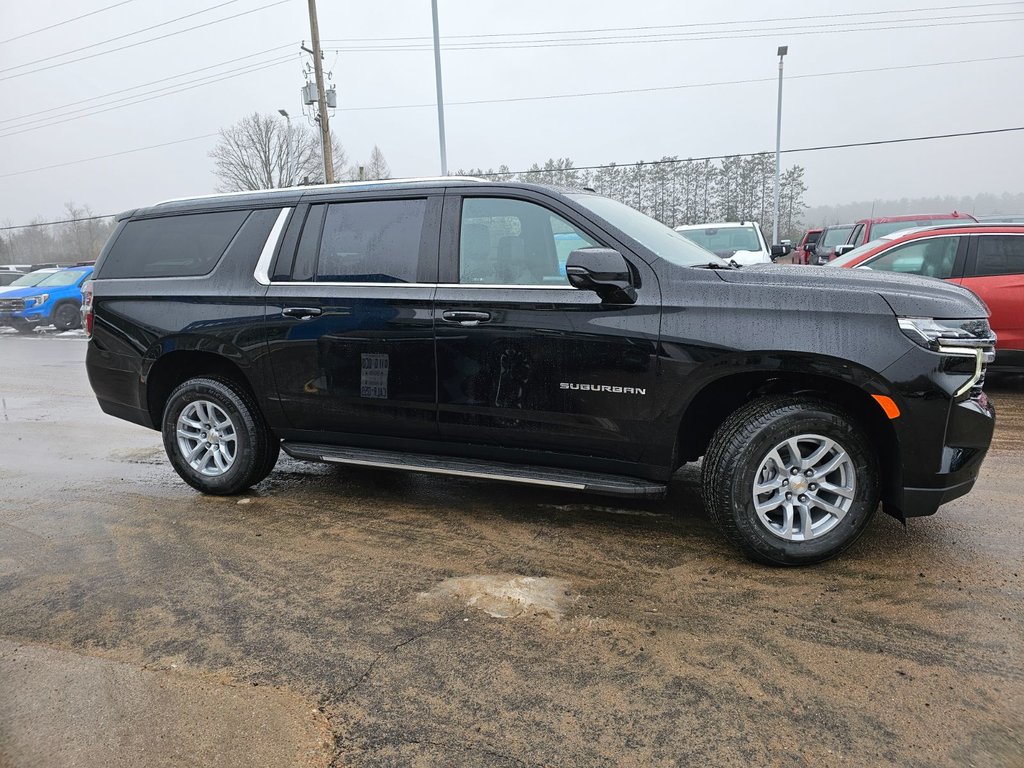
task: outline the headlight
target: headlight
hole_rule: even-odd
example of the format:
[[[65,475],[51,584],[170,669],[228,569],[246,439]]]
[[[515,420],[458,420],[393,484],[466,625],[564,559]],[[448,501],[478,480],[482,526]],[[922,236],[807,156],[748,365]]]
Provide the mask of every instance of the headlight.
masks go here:
[[[49,299],[48,294],[41,294],[31,297],[27,297],[26,302],[33,302],[33,306],[38,306],[44,303]]]
[[[994,347],[996,339],[986,319],[948,320],[925,318],[902,317],[897,319],[901,331],[914,342],[933,351],[973,357],[976,349]]]

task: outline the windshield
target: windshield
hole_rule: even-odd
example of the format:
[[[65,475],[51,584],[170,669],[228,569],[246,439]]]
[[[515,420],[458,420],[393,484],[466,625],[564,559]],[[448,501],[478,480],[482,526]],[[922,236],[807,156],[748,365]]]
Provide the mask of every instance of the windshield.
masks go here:
[[[55,273],[45,271],[37,271],[25,275],[12,282],[9,287],[29,287],[34,286],[50,275]]]
[[[86,270],[63,270],[52,274],[37,284],[39,287],[64,286],[68,286],[74,284],[86,274]]]
[[[844,255],[827,263],[827,266],[834,267],[842,267],[851,262],[861,257],[866,253],[886,242],[896,239],[894,235],[890,235],[872,240],[850,251]]]
[[[710,263],[720,263],[715,256],[668,227],[630,207],[611,199],[591,194],[571,194],[567,196],[583,207],[604,219],[666,261],[681,266],[705,266]]]
[[[972,221],[963,216],[958,217],[934,218],[929,219],[894,221],[890,222],[876,223],[872,225],[871,232],[872,237],[876,238],[902,230],[918,227],[925,227],[946,224],[952,224],[963,223]]]
[[[690,228],[679,230],[679,234],[706,249],[722,257],[730,257],[738,251],[749,251],[760,252],[762,248],[755,228],[751,226]]]
[[[853,225],[846,225],[842,226],[830,227],[823,232],[823,237],[818,243],[824,246],[833,246],[846,243],[853,228]]]

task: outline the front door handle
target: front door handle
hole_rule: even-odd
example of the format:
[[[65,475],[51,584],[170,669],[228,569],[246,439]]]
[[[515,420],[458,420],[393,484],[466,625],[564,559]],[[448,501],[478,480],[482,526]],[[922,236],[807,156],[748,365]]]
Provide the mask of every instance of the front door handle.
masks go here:
[[[482,322],[488,322],[491,318],[490,312],[480,311],[456,310],[446,310],[441,313],[444,320],[466,326],[475,326]]]
[[[302,320],[310,319],[322,315],[322,309],[314,307],[289,307],[282,310],[282,315],[288,317],[296,318]]]

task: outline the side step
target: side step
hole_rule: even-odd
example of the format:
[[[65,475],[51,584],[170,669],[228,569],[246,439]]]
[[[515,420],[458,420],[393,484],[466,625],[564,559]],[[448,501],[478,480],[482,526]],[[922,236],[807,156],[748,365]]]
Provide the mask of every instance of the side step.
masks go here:
[[[666,493],[666,485],[652,481],[625,476],[595,473],[575,470],[492,462],[441,456],[285,441],[281,447],[289,455],[297,459],[366,466],[495,480],[499,481],[556,487],[606,495],[640,498],[660,498]]]

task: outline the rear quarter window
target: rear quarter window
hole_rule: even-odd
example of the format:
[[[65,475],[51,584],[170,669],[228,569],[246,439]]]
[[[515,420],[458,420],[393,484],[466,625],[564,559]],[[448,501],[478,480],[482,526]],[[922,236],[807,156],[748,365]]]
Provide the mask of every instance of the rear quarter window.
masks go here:
[[[181,215],[131,221],[127,223],[103,260],[99,278],[133,278],[199,276],[210,274],[231,242],[249,216],[251,211],[231,211]]]

